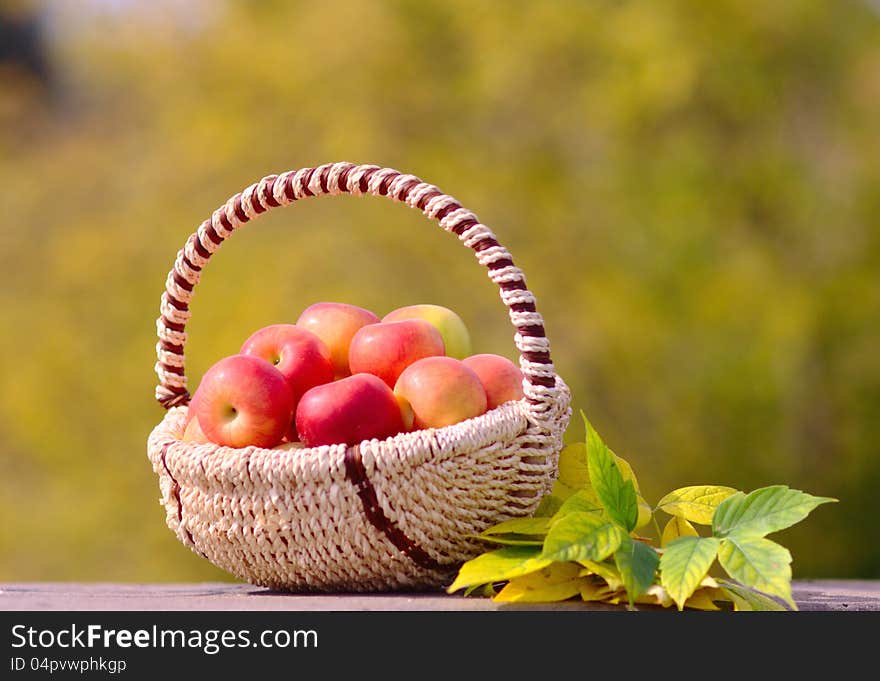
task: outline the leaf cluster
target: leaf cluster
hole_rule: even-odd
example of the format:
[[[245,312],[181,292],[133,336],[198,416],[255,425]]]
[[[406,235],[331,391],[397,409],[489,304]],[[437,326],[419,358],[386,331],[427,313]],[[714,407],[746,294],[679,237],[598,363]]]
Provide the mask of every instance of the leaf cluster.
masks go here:
[[[766,536],[800,522],[819,505],[836,501],[779,485],[767,486],[748,493],[717,484],[682,487],[667,494],[652,508],[643,497],[630,464],[610,450],[582,412],[585,440],[565,447],[560,455],[559,474],[550,495],[544,498],[533,517],[509,519],[483,531],[479,538],[498,547],[463,564],[447,592],[481,593],[497,601],[547,602],[577,599],[627,605],[631,610],[638,604],[719,611],[719,604],[735,610],[773,610],[798,609],[791,593],[791,553]],[[642,536],[641,529],[653,524],[656,538]],[[661,531],[658,512],[670,516]],[[724,575],[709,575],[717,561]]]

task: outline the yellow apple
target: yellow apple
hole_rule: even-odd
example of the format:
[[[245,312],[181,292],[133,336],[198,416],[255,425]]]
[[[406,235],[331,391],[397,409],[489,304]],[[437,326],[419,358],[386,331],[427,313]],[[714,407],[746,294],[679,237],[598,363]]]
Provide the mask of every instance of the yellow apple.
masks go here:
[[[381,321],[385,322],[398,321],[409,319],[422,319],[432,324],[440,333],[445,343],[445,355],[462,360],[471,354],[471,343],[469,331],[460,316],[449,308],[432,304],[418,304],[398,308],[387,314]]]

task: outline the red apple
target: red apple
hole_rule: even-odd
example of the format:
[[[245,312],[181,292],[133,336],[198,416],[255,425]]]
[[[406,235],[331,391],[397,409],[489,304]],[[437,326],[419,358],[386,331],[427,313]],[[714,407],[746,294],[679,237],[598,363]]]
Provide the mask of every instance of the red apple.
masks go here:
[[[188,408],[184,423],[185,428],[188,427],[191,422],[195,416],[197,407],[196,407],[199,395],[199,391],[197,389],[192,396],[188,405]]]
[[[419,319],[412,319],[394,322],[385,322],[363,326],[352,339],[349,354],[349,365],[353,373],[370,373],[384,380],[388,386],[393,388],[399,376],[410,365],[421,358],[444,355],[445,349],[442,337],[437,329],[429,322]]]
[[[401,408],[392,390],[379,378],[370,374],[356,373],[349,377],[312,388],[301,399],[295,414],[296,427],[302,442],[308,447],[341,443],[352,445],[368,439],[383,439],[394,435],[404,430]]]
[[[444,342],[446,355],[459,359],[463,359],[471,353],[471,342],[469,332],[460,316],[451,309],[439,305],[429,304],[418,304],[402,307],[394,310],[383,317],[382,322],[400,321],[406,319],[422,319],[434,325],[440,333]]]
[[[240,350],[241,354],[259,357],[273,364],[281,373],[287,381],[292,393],[294,408],[303,394],[312,387],[332,381],[334,377],[334,369],[329,349],[315,334],[304,328],[290,324],[275,324],[258,329],[245,341]]]
[[[194,399],[196,410],[194,415],[208,439],[218,444],[233,447],[244,447],[250,445],[270,448],[280,443],[291,422],[293,411],[292,395],[284,376],[270,362],[254,356],[238,354],[221,359],[206,372],[197,390],[198,398]]]
[[[487,399],[485,391],[476,373],[461,361],[450,357],[427,357],[417,361],[402,371],[393,392],[407,401],[413,411],[415,428],[445,427],[482,414],[487,410]]]
[[[369,310],[354,305],[334,302],[319,302],[310,306],[303,311],[295,324],[310,331],[320,338],[329,349],[332,359],[335,377],[339,378],[351,375],[349,364],[349,346],[354,335],[363,326],[380,322],[379,317]]]
[[[523,399],[523,375],[520,369],[511,360],[499,355],[487,353],[474,355],[464,359],[463,363],[475,372],[479,378],[486,392],[489,410],[509,401]]]

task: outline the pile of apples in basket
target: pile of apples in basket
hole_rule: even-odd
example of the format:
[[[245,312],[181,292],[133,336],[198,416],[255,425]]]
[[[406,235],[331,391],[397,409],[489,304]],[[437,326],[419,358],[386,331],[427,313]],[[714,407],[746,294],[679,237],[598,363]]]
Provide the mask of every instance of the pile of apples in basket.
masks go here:
[[[356,444],[367,439],[382,439],[413,430],[448,426],[478,416],[506,402],[522,398],[522,372],[510,359],[494,354],[471,354],[469,332],[460,316],[444,306],[424,304],[395,309],[383,318],[362,307],[338,302],[318,302],[305,309],[295,324],[275,324],[261,328],[244,341],[239,353],[221,359],[205,373],[191,401],[183,437],[184,441],[236,447],[255,446],[264,448]]]

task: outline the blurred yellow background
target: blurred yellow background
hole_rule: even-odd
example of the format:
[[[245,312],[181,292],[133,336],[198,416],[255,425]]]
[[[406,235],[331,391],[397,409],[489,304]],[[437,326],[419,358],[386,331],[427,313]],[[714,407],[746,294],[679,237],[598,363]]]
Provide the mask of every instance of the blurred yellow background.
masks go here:
[[[177,581],[230,578],[183,547],[165,526],[156,479],[146,457],[146,437],[163,413],[154,401],[155,321],[167,271],[188,235],[232,194],[267,174],[340,160],[389,166],[418,175],[456,197],[495,231],[525,272],[546,322],[557,368],[606,442],[633,464],[649,502],[675,487],[708,482],[750,489],[778,482],[840,500],[777,538],[792,550],[794,577],[880,577],[880,544],[876,542],[880,457],[880,3],[870,1],[703,2],[390,0],[381,2],[171,1],[0,2],[0,302],[5,321],[0,346],[0,580]],[[431,301],[454,308],[469,324],[477,350],[515,356],[511,330],[496,290],[466,248],[416,212],[389,201],[344,197],[303,202],[242,229],[209,264],[193,302],[186,362],[192,390],[205,370],[261,325],[295,320],[303,308],[319,299],[353,302],[382,314],[400,305]],[[584,434],[575,418],[568,439]]]

